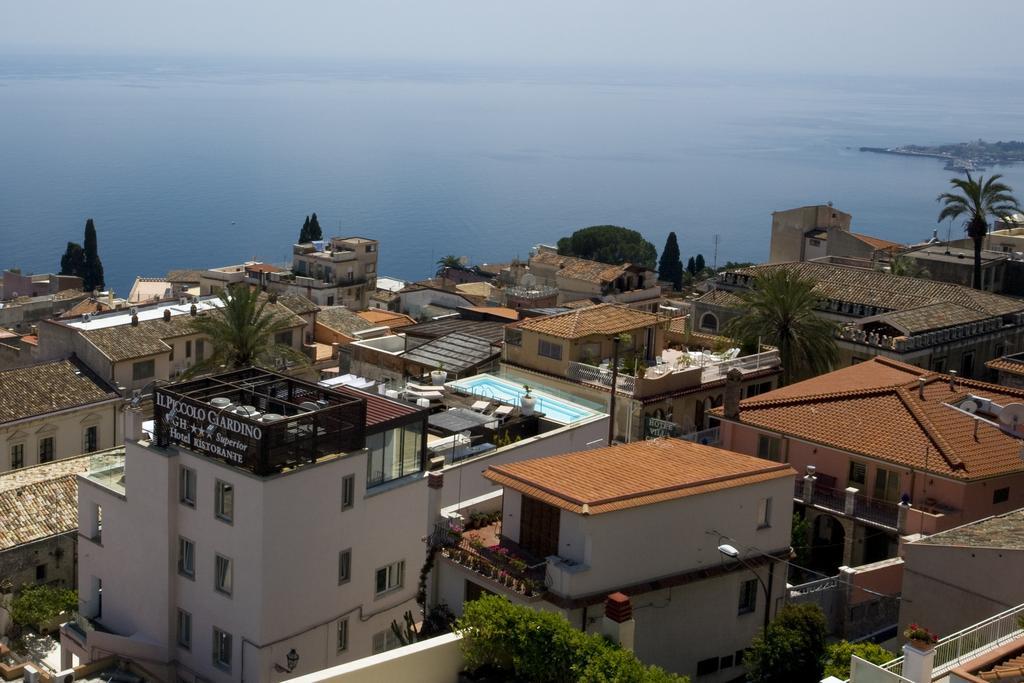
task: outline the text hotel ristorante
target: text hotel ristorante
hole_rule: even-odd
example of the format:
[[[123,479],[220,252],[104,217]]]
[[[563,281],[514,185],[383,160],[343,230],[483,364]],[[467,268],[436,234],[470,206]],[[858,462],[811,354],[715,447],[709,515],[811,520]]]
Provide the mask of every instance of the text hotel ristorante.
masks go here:
[[[164,393],[156,392],[156,406],[165,410],[164,420],[171,420],[167,426],[170,440],[176,444],[244,465],[251,444],[262,439],[262,428],[239,420],[229,414],[225,414],[223,409],[208,407],[175,399]]]

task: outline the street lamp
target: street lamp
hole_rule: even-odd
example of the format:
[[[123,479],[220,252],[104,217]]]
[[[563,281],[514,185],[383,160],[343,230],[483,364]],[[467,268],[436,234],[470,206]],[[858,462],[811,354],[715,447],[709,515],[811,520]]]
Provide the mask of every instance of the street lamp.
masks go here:
[[[765,637],[767,637],[770,616],[771,594],[771,587],[774,577],[774,561],[769,562],[769,579],[767,585],[762,579],[760,575],[741,557],[738,549],[730,544],[719,544],[718,551],[724,556],[737,561],[753,573],[764,592],[765,596],[764,629]],[[767,555],[764,556],[771,560],[775,560]]]
[[[286,655],[286,667],[282,667],[280,664],[274,663],[274,669],[279,673],[292,673],[297,666],[299,660],[299,656],[296,650],[293,647]]]

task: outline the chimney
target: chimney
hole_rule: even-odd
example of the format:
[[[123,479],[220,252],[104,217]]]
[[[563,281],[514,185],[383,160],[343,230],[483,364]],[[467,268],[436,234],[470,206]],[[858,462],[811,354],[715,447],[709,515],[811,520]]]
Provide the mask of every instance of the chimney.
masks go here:
[[[957,370],[949,370],[949,385],[950,391],[956,391],[956,386]]]
[[[125,440],[137,441],[143,437],[142,425],[145,418],[142,409],[137,406],[128,405],[124,411],[123,420],[124,436]]]
[[[734,368],[727,373],[724,391],[724,417],[731,419],[739,419],[742,374],[738,369]]]
[[[190,315],[192,316],[196,316],[197,314],[197,306],[193,303],[190,307]]]
[[[632,607],[629,597],[619,591],[608,595],[605,602],[605,612],[601,622],[601,633],[623,649],[632,652],[634,648],[635,622],[632,616]]]
[[[169,322],[171,318],[171,316],[170,309],[165,309],[163,312],[163,319],[165,322]]]
[[[131,319],[131,326],[136,327],[138,326],[139,319],[137,314],[132,314]]]
[[[925,399],[924,390],[927,378],[921,375],[918,379],[919,398],[923,401]]]

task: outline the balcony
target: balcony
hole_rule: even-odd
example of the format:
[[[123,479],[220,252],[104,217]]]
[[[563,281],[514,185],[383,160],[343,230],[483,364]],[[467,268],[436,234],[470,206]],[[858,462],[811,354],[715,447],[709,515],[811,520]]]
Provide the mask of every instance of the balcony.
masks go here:
[[[83,476],[89,480],[121,496],[126,496],[125,473],[125,458],[124,449],[121,448],[102,453],[98,453],[88,456],[88,468]]]
[[[898,529],[899,506],[894,503],[872,499],[858,493],[853,489],[841,490],[817,483],[813,487],[810,494],[806,495],[805,481],[798,478],[795,484],[794,499],[799,502],[855,519],[868,524],[894,531]]]
[[[545,591],[546,559],[536,557],[515,543],[500,535],[501,521],[491,522],[479,528],[466,530],[451,521],[441,521],[436,526],[430,542],[440,547],[442,556],[453,563],[478,574],[497,593],[516,593],[528,599],[538,599]]]

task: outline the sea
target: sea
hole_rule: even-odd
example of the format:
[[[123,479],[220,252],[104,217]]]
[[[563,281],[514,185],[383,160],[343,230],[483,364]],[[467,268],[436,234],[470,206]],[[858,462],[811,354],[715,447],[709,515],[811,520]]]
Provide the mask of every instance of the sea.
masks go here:
[[[1024,88],[1013,79],[687,72],[663,69],[388,63],[309,64],[178,58],[0,56],[0,267],[19,267],[25,272],[55,271],[67,241],[81,241],[85,219],[94,218],[108,285],[126,296],[136,275],[158,277],[173,269],[213,267],[253,259],[285,264],[306,215],[316,212],[326,235],[359,235],[381,240],[379,272],[406,280],[430,276],[443,255],[466,256],[470,262],[504,262],[591,224],[617,224],[638,230],[661,251],[669,231],[676,232],[684,260],[701,252],[709,264],[767,259],[771,211],[826,202],[852,214],[854,230],[905,243],[963,234],[959,223],[937,223],[937,197],[953,175],[940,161],[864,153],[858,147],[1023,139]],[[988,168],[1001,174],[1024,198],[1024,167]]]

